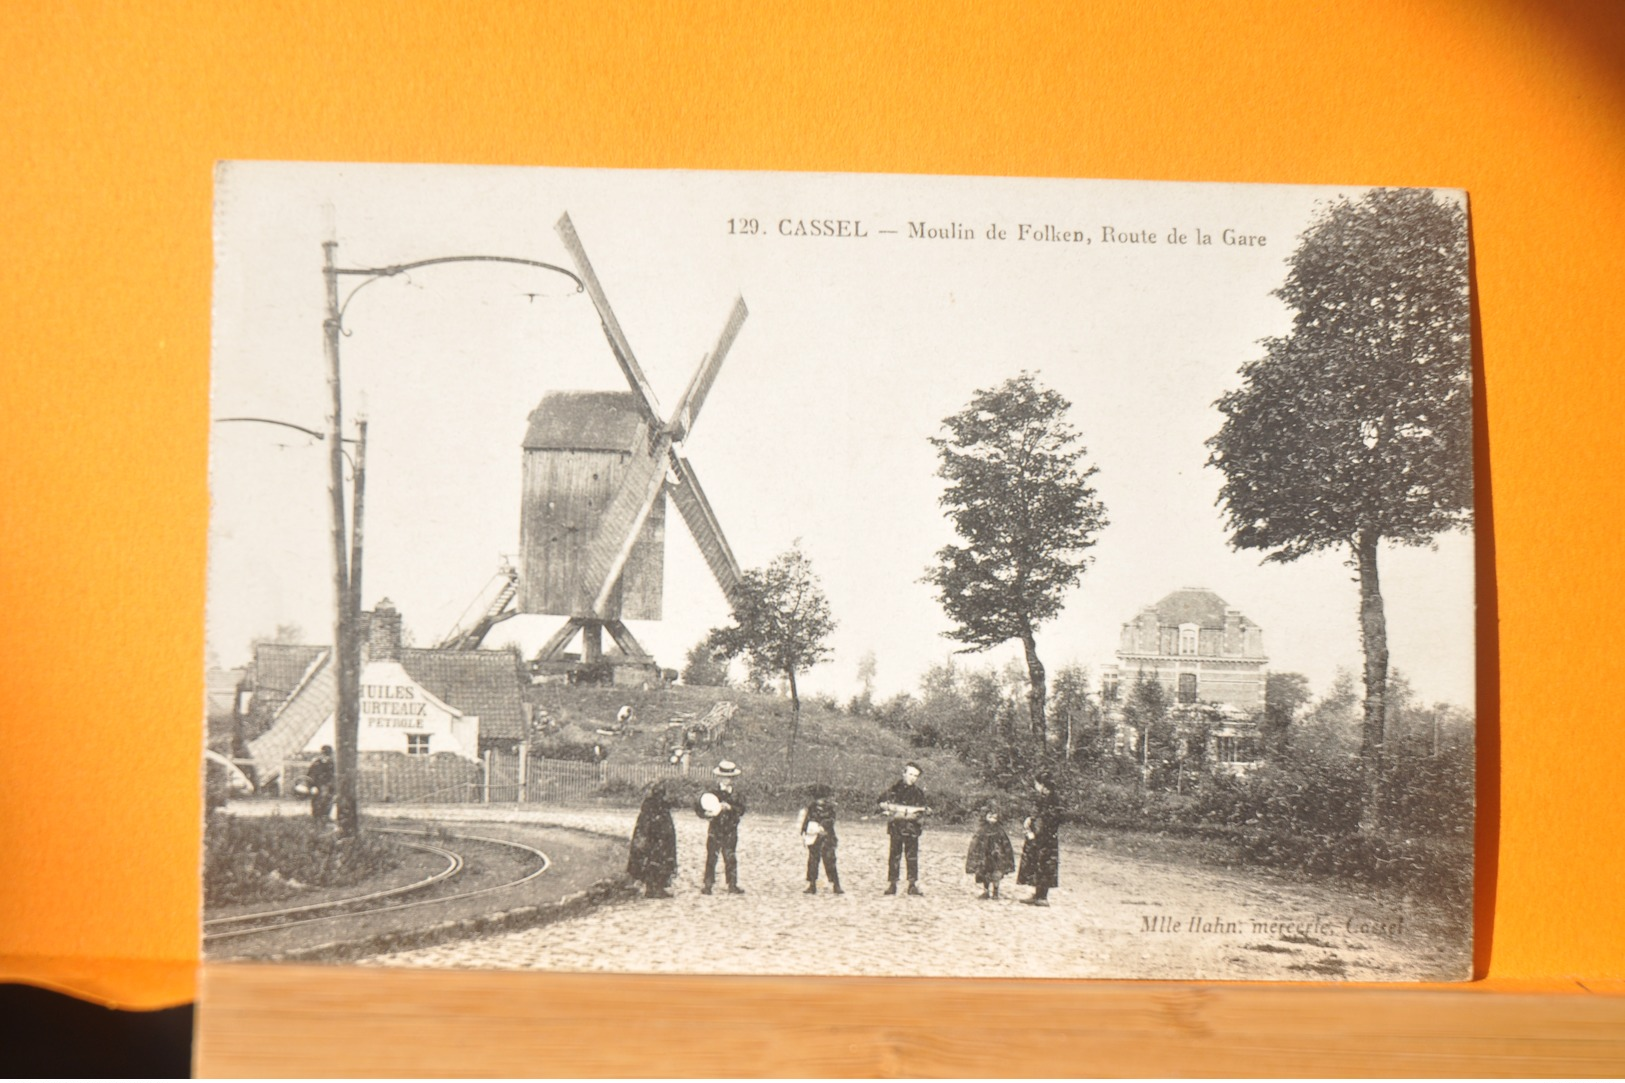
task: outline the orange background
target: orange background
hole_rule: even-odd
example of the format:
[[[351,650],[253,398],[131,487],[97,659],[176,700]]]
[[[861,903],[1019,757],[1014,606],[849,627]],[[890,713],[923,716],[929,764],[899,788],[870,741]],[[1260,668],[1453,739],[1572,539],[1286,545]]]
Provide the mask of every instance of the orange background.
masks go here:
[[[1625,921],[1621,921],[1625,746],[1620,730],[1622,572],[1618,471],[1625,267],[1625,22],[1605,4],[1503,0],[922,5],[860,3],[593,5],[416,3],[11,3],[0,61],[0,299],[7,410],[0,434],[0,977],[41,982],[121,1005],[156,1007],[193,995],[207,462],[212,163],[235,158],[902,172],[1465,187],[1470,192],[1481,337],[1480,543],[1482,811],[1478,969],[1508,983],[1625,978]]]

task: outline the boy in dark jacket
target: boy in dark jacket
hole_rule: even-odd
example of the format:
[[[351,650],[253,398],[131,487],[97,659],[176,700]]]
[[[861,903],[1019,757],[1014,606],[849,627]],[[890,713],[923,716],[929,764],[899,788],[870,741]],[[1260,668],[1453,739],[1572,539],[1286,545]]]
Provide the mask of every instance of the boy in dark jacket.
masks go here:
[[[799,813],[798,828],[808,849],[806,876],[808,884],[805,894],[816,894],[819,868],[821,863],[834,894],[843,894],[836,863],[837,838],[835,831],[836,808],[829,787],[819,784],[813,788],[810,803]]]
[[[907,895],[923,895],[918,886],[918,843],[923,828],[922,819],[928,811],[926,794],[918,785],[922,772],[917,764],[910,762],[904,766],[901,780],[890,787],[880,796],[877,806],[889,816],[887,825],[890,842],[888,857],[888,887],[883,894],[896,896],[900,866],[906,863],[908,882]]]
[[[329,817],[333,806],[336,774],[332,746],[323,745],[317,758],[308,768],[306,774],[310,788],[311,813],[316,822],[325,824]]]
[[[712,895],[718,858],[723,862],[728,894],[745,894],[738,884],[737,849],[739,820],[746,812],[745,802],[735,789],[735,780],[744,773],[731,761],[724,760],[712,771],[717,781],[700,798],[700,816],[709,820],[706,857],[701,894]]]

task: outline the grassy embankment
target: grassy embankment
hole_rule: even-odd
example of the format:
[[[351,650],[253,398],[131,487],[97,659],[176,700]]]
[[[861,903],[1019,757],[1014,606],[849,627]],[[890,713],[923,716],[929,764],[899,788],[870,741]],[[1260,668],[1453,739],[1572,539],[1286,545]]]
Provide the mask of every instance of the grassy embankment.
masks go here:
[[[534,746],[537,755],[581,758],[596,743],[602,744],[612,763],[657,764],[666,762],[668,746],[664,738],[668,721],[681,716],[695,721],[721,700],[735,703],[738,707],[720,744],[692,750],[691,778],[697,786],[709,783],[711,767],[726,758],[744,769],[742,787],[756,808],[791,812],[802,805],[812,784],[830,785],[838,802],[854,816],[871,811],[877,796],[898,777],[905,762],[914,761],[924,769],[922,784],[933,798],[941,818],[959,819],[992,793],[950,750],[913,747],[906,736],[881,727],[873,718],[832,708],[828,703],[804,699],[793,767],[787,758],[792,712],[788,698],[735,688],[673,686],[648,689],[548,685],[533,689],[533,702],[546,712],[556,728]],[[594,730],[609,726],[623,704],[634,708],[634,721],[625,734],[605,739]]]

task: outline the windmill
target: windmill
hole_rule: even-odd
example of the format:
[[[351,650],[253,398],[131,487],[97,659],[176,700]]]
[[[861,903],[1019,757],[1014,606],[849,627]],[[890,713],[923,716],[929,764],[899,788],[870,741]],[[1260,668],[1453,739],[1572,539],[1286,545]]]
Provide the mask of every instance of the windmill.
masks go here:
[[[566,213],[556,228],[598,313],[606,339],[630,389],[626,392],[565,391],[548,393],[531,416],[525,441],[519,578],[513,612],[565,616],[566,621],[541,648],[532,664],[540,672],[567,672],[575,666],[564,650],[580,635],[580,664],[604,661],[603,632],[608,631],[624,662],[647,670],[654,662],[625,626],[624,619],[661,619],[665,509],[667,496],[675,504],[723,592],[730,595],[740,580],[740,569],[683,447],[748,312],[742,299],[737,298],[715,345],[701,360],[674,408],[664,416]]]

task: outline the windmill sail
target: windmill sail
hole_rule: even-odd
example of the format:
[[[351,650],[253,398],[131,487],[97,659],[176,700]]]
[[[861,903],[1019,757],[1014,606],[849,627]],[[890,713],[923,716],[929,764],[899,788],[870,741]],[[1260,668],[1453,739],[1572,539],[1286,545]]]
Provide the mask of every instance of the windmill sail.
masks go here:
[[[654,393],[634,355],[567,213],[555,226],[598,313],[605,336],[648,424],[641,428],[614,495],[603,510],[582,564],[576,616],[592,619],[614,619],[615,591],[645,523],[668,489],[720,586],[730,596],[741,578],[740,570],[693,470],[677,446],[688,435],[749,312],[742,298],[736,298],[713,350],[701,360],[668,420],[662,420]],[[668,464],[678,481],[668,482]]]
[[[676,463],[681,483],[668,486],[670,494],[696,542],[702,555],[725,594],[731,597],[741,578],[741,570],[723,534],[716,516],[700,485],[698,476],[685,458],[674,453],[671,458]]]

